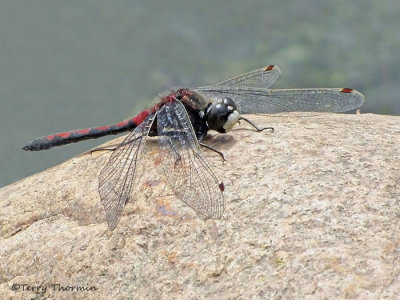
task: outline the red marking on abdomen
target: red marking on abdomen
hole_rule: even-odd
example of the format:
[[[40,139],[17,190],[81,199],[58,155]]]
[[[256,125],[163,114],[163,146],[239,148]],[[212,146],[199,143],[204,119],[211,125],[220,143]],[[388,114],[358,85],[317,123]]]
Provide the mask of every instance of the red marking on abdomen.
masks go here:
[[[270,66],[266,67],[265,71],[272,71],[270,70],[274,69],[275,66],[273,65],[268,65]]]
[[[86,134],[91,130],[89,128],[85,129],[79,129],[72,132],[74,133],[82,134]]]
[[[59,133],[51,135],[46,137],[47,140],[52,140],[57,137],[66,138],[68,138],[71,134],[71,132],[62,132],[64,133]]]
[[[224,193],[225,188],[224,184],[222,181],[219,185],[219,187],[222,193],[223,191]]]
[[[353,89],[348,88],[344,88],[340,91],[343,93],[352,93]]]
[[[139,126],[146,118],[149,114],[149,112],[150,111],[146,110],[144,111],[143,111],[136,116],[131,119],[133,121],[136,126]]]
[[[130,121],[126,120],[124,121],[122,121],[116,124],[117,127],[125,127],[128,123]]]
[[[95,129],[100,130],[101,131],[106,130],[111,126],[108,125],[106,126],[95,127]]]

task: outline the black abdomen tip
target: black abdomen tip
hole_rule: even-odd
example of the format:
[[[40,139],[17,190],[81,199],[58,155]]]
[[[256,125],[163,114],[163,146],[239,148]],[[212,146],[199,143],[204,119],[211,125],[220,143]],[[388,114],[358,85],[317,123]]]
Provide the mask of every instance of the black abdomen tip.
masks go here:
[[[34,140],[31,142],[26,144],[22,149],[26,151],[37,151],[49,149],[51,146],[48,144],[42,142],[42,140],[38,139],[40,140]]]

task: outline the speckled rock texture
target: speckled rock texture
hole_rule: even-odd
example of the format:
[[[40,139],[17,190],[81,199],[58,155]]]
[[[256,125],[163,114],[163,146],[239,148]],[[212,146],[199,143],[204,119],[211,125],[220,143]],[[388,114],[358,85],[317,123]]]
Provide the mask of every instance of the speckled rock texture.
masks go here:
[[[157,155],[157,138],[150,138],[147,156],[149,165],[129,203],[117,228],[112,232],[108,230],[102,205],[97,191],[98,173],[109,157],[111,152],[83,154],[59,165],[0,189],[0,291],[2,299],[54,298],[59,299],[250,299],[344,299],[400,299],[400,117],[371,115],[301,114],[248,117],[258,124],[275,127],[275,132],[256,132],[243,122],[227,135],[212,134],[204,142],[225,153],[226,163],[215,153],[203,149],[204,155],[219,179],[225,182],[226,213],[219,220],[204,220],[173,195],[153,165]],[[36,153],[26,153],[34,159]]]

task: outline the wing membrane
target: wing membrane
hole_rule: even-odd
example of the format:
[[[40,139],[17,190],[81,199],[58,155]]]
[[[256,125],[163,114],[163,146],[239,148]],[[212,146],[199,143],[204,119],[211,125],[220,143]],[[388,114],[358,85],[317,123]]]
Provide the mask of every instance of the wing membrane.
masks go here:
[[[169,184],[174,192],[180,199],[199,213],[206,217],[218,218],[223,214],[224,208],[224,201],[221,186],[213,172],[203,157],[200,150],[199,145],[188,115],[185,108],[178,100],[167,104],[159,110],[157,118],[158,134],[159,134],[160,158],[161,167],[166,177]]]
[[[115,229],[121,217],[124,207],[130,196],[131,192],[137,173],[137,165],[145,145],[146,139],[156,116],[156,113],[152,113],[133,131],[128,135],[112,154],[107,164],[104,166],[99,175],[99,194],[105,210],[108,224],[110,230]]]
[[[245,73],[229,79],[213,85],[199,88],[197,89],[199,90],[211,88],[217,86],[223,86],[227,87],[228,86],[243,87],[247,86],[248,87],[257,87],[266,89],[272,86],[278,80],[281,73],[280,69],[277,66],[271,65],[270,66],[251,71],[252,72]]]
[[[359,108],[363,105],[365,100],[362,94],[355,90],[338,88],[302,89],[266,89],[250,87],[218,86],[210,86],[197,89],[198,92],[212,100],[222,97],[228,97],[233,99],[237,105],[241,113],[273,113],[298,111],[321,112],[343,112],[353,110]]]

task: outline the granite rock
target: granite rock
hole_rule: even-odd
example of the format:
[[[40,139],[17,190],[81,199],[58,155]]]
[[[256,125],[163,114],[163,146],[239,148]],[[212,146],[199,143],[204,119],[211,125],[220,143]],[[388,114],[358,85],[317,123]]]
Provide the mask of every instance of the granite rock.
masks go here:
[[[302,113],[270,116],[248,116],[259,125],[274,126],[275,132],[256,132],[243,123],[229,134],[223,135],[212,133],[204,142],[224,152],[227,162],[214,153],[203,149],[204,155],[216,174],[225,184],[226,213],[218,220],[204,220],[173,195],[153,165],[157,155],[157,138],[150,138],[146,163],[147,167],[116,229],[109,232],[105,219],[105,214],[97,191],[98,173],[109,157],[109,152],[84,153],[61,164],[0,189],[0,291],[3,298],[119,299],[224,298],[282,299],[349,298],[400,298],[400,117],[375,115],[317,114]]]

